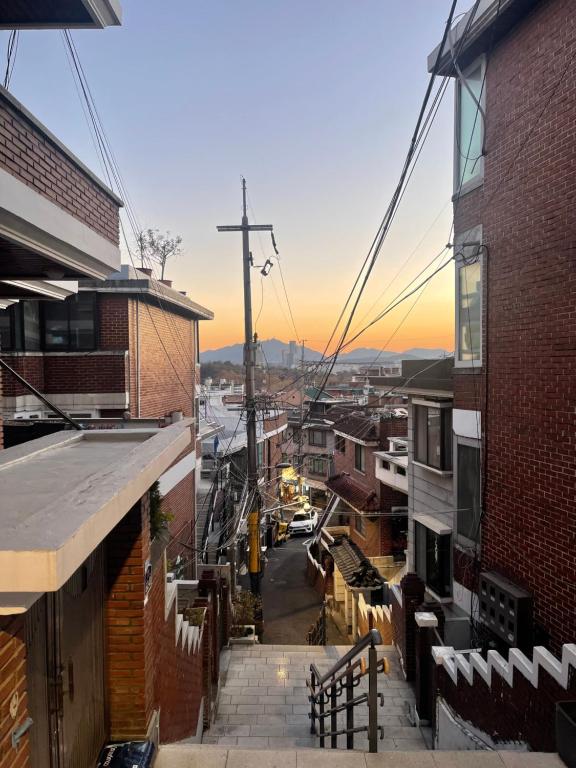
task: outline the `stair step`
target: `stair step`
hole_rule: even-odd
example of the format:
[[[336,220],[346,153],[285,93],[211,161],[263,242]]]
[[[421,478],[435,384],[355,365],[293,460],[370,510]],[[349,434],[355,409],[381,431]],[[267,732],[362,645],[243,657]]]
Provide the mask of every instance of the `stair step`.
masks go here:
[[[462,752],[445,752],[383,751],[371,755],[359,752],[351,753],[345,750],[335,751],[304,749],[261,749],[257,751],[196,745],[179,744],[160,746],[155,768],[252,768],[255,764],[262,768],[550,768],[562,768],[564,764],[556,754],[546,753],[490,752],[486,751]]]

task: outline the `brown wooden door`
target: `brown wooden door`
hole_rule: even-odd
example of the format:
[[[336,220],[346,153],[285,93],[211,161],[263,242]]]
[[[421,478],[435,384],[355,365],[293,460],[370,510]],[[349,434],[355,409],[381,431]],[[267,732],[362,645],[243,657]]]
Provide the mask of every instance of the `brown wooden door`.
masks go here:
[[[58,717],[58,738],[59,768],[88,768],[94,764],[106,737],[104,685],[104,628],[103,623],[104,577],[103,547],[99,547],[74,574],[56,595],[56,628],[59,696]]]
[[[49,681],[47,615],[47,596],[43,595],[26,613],[27,683],[27,699],[29,716],[33,719],[33,724],[29,732],[29,739],[31,759],[31,765],[35,768],[51,768],[50,730]]]

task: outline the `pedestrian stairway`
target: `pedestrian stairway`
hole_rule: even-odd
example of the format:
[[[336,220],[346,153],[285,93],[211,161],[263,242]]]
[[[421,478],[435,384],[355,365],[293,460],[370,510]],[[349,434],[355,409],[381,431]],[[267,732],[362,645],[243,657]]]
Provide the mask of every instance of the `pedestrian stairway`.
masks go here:
[[[318,748],[318,739],[310,734],[309,704],[306,679],[310,677],[310,664],[314,663],[321,674],[329,671],[341,656],[350,650],[350,646],[236,645],[223,654],[221,661],[222,677],[216,718],[212,726],[204,735],[203,744],[234,748],[263,749]],[[378,691],[383,694],[383,706],[378,708],[378,722],[384,729],[384,738],[378,742],[378,751],[395,750],[427,750],[426,730],[412,726],[408,716],[409,707],[415,705],[411,686],[402,678],[396,651],[392,646],[378,646],[378,656],[388,658],[390,674],[378,674]],[[368,723],[368,706],[355,707],[355,725],[360,726]],[[368,750],[367,733],[355,734],[355,750]],[[355,696],[367,691],[367,676],[362,679]],[[345,727],[345,713],[339,713],[338,727]],[[339,746],[345,748],[345,736],[340,736]]]
[[[397,751],[374,754],[311,750],[255,750],[200,745],[193,746],[169,745],[161,748],[154,768],[567,768],[556,754],[546,753],[467,751],[456,752],[446,751],[423,752]]]

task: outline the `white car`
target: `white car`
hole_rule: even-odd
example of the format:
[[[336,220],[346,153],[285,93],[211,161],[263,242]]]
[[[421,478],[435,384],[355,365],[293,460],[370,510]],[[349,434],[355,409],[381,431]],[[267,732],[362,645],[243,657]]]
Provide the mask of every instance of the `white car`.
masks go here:
[[[290,535],[293,535],[301,533],[312,533],[318,522],[318,514],[316,510],[311,508],[312,509],[298,511],[294,514],[293,518],[288,527],[288,531]]]

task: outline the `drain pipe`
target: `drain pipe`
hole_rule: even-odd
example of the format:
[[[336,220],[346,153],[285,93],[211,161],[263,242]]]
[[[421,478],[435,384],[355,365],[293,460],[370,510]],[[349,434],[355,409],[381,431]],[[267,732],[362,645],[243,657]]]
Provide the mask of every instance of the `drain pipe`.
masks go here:
[[[0,357],[0,366],[7,371],[21,384],[46,405],[51,410],[58,415],[75,429],[80,431],[83,429],[81,425],[70,417],[56,406],[42,394],[32,385],[18,373],[13,369]]]

